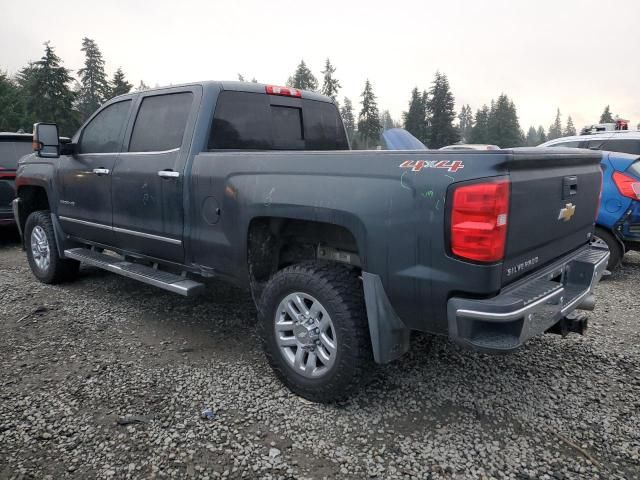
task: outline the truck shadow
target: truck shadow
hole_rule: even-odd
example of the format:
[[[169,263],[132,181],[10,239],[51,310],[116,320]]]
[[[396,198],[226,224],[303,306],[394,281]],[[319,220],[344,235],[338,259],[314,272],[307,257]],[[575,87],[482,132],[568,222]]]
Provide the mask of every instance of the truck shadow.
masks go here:
[[[16,227],[12,225],[6,226],[0,226],[0,248],[7,246],[14,246],[20,244],[20,239],[18,231]]]

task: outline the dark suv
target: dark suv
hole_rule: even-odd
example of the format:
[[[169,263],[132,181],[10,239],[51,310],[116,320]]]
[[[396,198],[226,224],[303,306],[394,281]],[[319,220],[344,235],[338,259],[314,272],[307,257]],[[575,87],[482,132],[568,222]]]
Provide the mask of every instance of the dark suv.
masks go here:
[[[32,153],[32,134],[27,134],[0,132],[0,225],[14,224],[14,218],[11,206],[11,202],[15,196],[15,188],[14,183],[18,159],[27,154]]]

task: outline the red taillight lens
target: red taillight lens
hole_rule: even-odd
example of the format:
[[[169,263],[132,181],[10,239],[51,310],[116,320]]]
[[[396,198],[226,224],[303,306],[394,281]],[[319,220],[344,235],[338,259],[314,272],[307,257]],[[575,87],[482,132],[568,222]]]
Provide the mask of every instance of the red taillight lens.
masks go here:
[[[451,218],[451,231],[450,240],[452,254],[467,259],[483,262],[495,262],[503,259],[505,249],[509,201],[509,181],[504,180],[492,182],[481,183],[457,187],[453,194]]]
[[[278,95],[283,96],[296,97],[301,98],[301,91],[295,88],[270,85],[266,85],[265,88],[266,93],[272,95]]]
[[[614,172],[612,176],[615,184],[621,194],[626,197],[636,200],[640,200],[640,180],[635,178],[618,172]]]

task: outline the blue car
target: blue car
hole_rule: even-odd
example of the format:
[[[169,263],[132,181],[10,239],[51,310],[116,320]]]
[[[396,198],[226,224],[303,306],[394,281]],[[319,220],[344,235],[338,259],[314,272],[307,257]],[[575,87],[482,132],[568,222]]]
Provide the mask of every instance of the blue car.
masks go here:
[[[596,227],[593,242],[607,245],[611,253],[608,266],[609,270],[617,267],[626,251],[633,250],[640,250],[640,156],[615,152],[603,151],[601,165],[603,172],[603,181],[601,202],[596,222]]]

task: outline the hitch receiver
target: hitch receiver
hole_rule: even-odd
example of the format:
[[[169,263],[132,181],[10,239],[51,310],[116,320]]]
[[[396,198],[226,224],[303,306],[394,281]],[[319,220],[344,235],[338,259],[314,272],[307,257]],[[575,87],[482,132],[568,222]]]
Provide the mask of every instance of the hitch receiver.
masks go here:
[[[565,338],[570,333],[576,333],[583,335],[586,333],[588,325],[588,319],[587,315],[573,312],[564,317],[551,327],[544,332],[547,333],[558,334]]]

